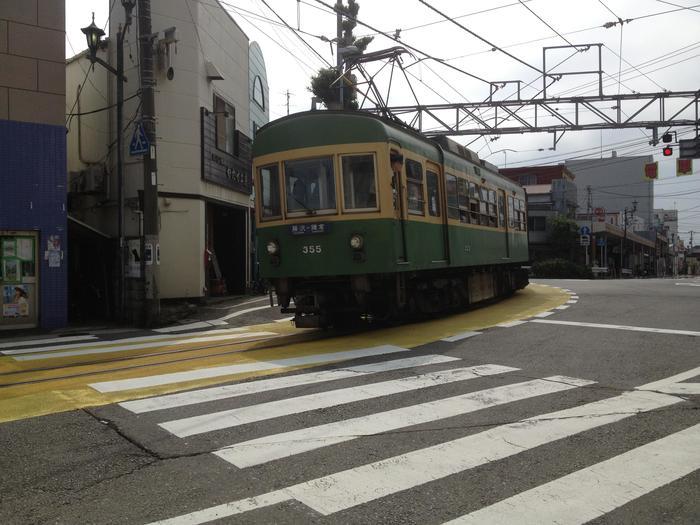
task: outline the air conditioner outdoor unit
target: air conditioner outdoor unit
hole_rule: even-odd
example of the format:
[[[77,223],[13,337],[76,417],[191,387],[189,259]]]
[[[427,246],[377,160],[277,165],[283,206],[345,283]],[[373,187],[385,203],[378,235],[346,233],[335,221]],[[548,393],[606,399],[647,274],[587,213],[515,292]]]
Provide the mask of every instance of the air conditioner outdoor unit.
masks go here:
[[[74,171],[69,173],[69,192],[79,194],[95,194],[104,193],[105,190],[106,176],[102,165],[92,165],[86,169],[79,171]]]

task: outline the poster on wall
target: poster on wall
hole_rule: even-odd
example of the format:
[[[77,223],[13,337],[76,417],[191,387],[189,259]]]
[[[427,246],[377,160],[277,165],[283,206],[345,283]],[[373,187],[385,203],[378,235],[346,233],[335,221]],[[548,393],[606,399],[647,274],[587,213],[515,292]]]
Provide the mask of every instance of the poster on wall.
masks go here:
[[[29,302],[28,304],[29,293],[27,287],[23,285],[5,285],[3,288],[3,317],[27,317],[29,314]]]
[[[2,269],[3,277],[4,282],[20,282],[20,263],[19,259],[13,258],[4,258],[2,262],[3,270]]]
[[[14,238],[2,238],[2,257],[16,257],[16,244]]]
[[[34,243],[32,238],[21,238],[17,238],[17,242],[16,246],[17,256],[24,261],[34,261]]]

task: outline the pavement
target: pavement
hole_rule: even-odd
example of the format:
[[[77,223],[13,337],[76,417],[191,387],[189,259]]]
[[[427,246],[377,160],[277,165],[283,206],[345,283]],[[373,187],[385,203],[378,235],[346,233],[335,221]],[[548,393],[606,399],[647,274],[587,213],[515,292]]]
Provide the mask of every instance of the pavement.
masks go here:
[[[509,300],[477,310],[403,326],[353,333],[320,334],[273,322],[225,328],[219,326],[158,334],[177,338],[157,340],[159,347],[117,349],[130,342],[79,341],[62,350],[25,345],[29,352],[0,356],[0,382],[22,377],[22,385],[0,387],[0,486],[2,523],[423,523],[698,523],[700,516],[700,368],[699,279],[649,279],[617,281],[541,280]],[[242,334],[243,345],[224,339],[215,351],[192,339]],[[149,363],[153,366],[124,370],[127,362]],[[250,333],[273,332],[252,344]],[[249,314],[269,313],[262,309],[227,319],[237,322]],[[21,355],[41,356],[37,360],[15,361]],[[110,356],[109,364],[83,364]],[[175,355],[188,356],[188,361],[171,362]],[[169,354],[150,357],[155,349]],[[238,305],[239,312],[257,305]]]

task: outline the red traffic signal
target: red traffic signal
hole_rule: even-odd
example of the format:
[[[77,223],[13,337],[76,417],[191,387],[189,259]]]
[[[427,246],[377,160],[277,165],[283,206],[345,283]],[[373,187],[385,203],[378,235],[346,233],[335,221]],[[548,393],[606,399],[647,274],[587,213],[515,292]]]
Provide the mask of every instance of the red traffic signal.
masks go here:
[[[670,146],[665,146],[662,151],[663,152],[663,156],[667,157],[673,155],[673,148]]]

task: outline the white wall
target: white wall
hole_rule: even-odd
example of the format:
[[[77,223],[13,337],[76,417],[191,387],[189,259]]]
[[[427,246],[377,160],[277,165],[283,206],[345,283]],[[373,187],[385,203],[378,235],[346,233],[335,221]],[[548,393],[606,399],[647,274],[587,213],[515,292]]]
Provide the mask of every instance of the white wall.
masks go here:
[[[566,160],[566,166],[575,176],[575,182],[578,189],[578,213],[587,213],[587,185],[592,187],[593,207],[604,207],[608,213],[622,211],[626,207],[631,210],[633,201],[637,200],[637,208],[636,215],[642,218],[647,224],[651,224],[654,192],[653,182],[644,179],[644,164],[653,162],[653,156],[641,156],[637,157],[617,157],[598,159]]]

